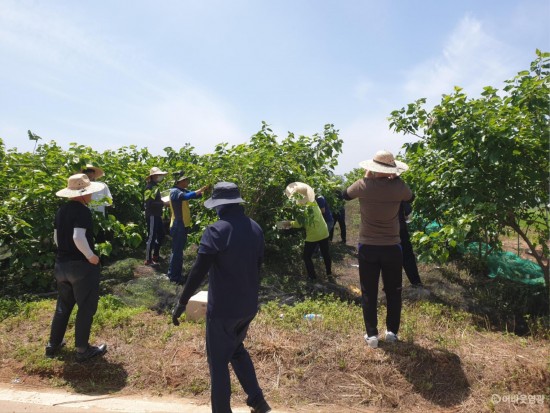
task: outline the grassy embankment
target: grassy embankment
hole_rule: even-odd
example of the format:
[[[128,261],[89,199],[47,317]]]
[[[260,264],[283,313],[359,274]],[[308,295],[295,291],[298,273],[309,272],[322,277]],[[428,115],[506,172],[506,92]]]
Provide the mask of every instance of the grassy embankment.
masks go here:
[[[333,244],[334,270],[340,289],[335,289],[322,282],[312,286],[299,276],[299,256],[294,258],[297,265],[268,263],[261,296],[280,299],[265,302],[253,323],[246,343],[255,363],[259,380],[270,403],[282,409],[296,408],[303,411],[344,412],[378,410],[473,412],[482,411],[544,411],[537,403],[494,403],[492,395],[545,395],[548,404],[550,333],[540,320],[529,320],[532,336],[519,337],[491,323],[491,303],[487,296],[493,281],[477,278],[453,264],[441,267],[421,264],[421,275],[429,291],[412,290],[405,280],[401,343],[395,344],[382,343],[377,351],[367,348],[362,337],[364,333],[361,309],[353,300],[359,288],[353,247],[357,234],[357,213],[355,205],[349,204],[349,245]],[[189,396],[206,403],[209,397],[209,381],[204,349],[204,323],[185,322],[179,327],[172,326],[167,310],[173,301],[175,289],[162,275],[139,265],[140,260],[129,259],[105,268],[103,286],[110,294],[102,297],[92,330],[93,342],[107,342],[110,350],[104,358],[81,364],[76,363],[72,353],[74,330],[70,327],[66,337],[68,344],[58,359],[44,359],[43,354],[55,301],[51,299],[23,303],[12,300],[0,300],[0,358],[0,381],[16,381],[31,385],[71,388],[78,392],[94,394],[140,392]],[[242,404],[245,396],[233,375],[234,403]],[[321,320],[306,321],[302,316],[308,313],[323,314]],[[350,299],[344,301],[320,293],[332,291]],[[385,316],[382,292],[379,319],[382,327]]]

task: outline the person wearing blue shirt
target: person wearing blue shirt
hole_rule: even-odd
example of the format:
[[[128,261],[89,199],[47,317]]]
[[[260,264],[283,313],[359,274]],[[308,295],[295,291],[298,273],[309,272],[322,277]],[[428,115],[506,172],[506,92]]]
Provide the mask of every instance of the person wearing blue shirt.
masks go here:
[[[187,241],[187,235],[192,224],[189,204],[189,200],[198,198],[202,196],[203,192],[207,190],[209,186],[204,186],[196,191],[191,191],[187,189],[189,182],[189,177],[185,175],[181,175],[180,177],[176,178],[174,186],[170,190],[169,200],[171,213],[170,232],[172,239],[172,249],[167,277],[173,282],[177,284],[183,284],[185,280],[182,275],[183,263],[183,254]]]
[[[231,412],[230,402],[231,392],[230,375],[228,365],[231,364],[240,383],[247,396],[247,405],[251,407],[253,413],[267,413],[272,410],[267,403],[258,382],[253,363],[248,352],[243,345],[248,329],[258,310],[258,297],[260,281],[260,269],[264,254],[264,237],[262,229],[256,222],[245,215],[239,188],[234,183],[220,182],[214,186],[212,196],[204,203],[205,207],[216,210],[219,220],[206,228],[201,239],[196,260],[193,265],[184,288],[172,313],[172,323],[179,326],[179,317],[183,314],[190,299],[209,273],[209,281],[206,323],[206,348],[211,380],[211,394],[212,412],[221,413]]]

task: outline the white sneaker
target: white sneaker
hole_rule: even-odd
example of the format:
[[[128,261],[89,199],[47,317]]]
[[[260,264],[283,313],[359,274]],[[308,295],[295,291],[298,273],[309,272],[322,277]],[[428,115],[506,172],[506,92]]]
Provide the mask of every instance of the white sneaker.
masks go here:
[[[394,333],[390,331],[386,330],[385,335],[385,341],[391,343],[397,342],[398,340],[398,336]]]
[[[364,338],[367,344],[370,348],[377,348],[378,346],[378,336],[368,336],[368,334],[366,334],[365,333]]]

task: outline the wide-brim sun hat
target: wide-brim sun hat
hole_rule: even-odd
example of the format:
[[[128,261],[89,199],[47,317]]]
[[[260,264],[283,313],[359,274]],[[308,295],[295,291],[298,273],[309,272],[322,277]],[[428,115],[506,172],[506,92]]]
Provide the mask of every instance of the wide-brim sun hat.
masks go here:
[[[152,167],[148,176],[146,177],[149,178],[155,175],[167,175],[168,173],[161,170],[160,168],[156,167]]]
[[[69,177],[67,187],[56,192],[57,197],[73,198],[101,191],[104,187],[104,184],[100,182],[91,182],[86,174],[80,173],[81,174],[76,174]]]
[[[311,202],[315,202],[315,195],[314,191],[308,184],[301,182],[293,182],[288,185],[285,190],[285,195],[290,199],[294,199],[297,203],[302,205]]]
[[[101,177],[105,175],[103,169],[95,166],[91,164],[86,164],[85,169],[84,167],[81,171],[82,173],[86,173],[86,171],[90,170],[94,171],[94,178],[96,179]]]
[[[391,174],[395,174],[399,175],[409,169],[408,165],[406,163],[396,160],[391,152],[385,150],[381,150],[376,153],[373,159],[363,161],[358,164],[366,170],[373,172],[387,173]]]
[[[175,179],[176,184],[177,183],[180,182],[184,180],[188,180],[190,179],[188,175],[183,174],[181,175]]]
[[[238,187],[236,184],[229,182],[219,182],[214,186],[211,198],[210,198],[204,202],[204,207],[211,209],[217,206],[229,204],[237,204],[246,202],[242,198]]]

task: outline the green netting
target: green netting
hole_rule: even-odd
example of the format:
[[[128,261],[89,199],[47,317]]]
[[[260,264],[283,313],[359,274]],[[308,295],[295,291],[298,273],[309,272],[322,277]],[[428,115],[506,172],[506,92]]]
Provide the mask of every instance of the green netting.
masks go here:
[[[518,282],[530,285],[544,285],[545,283],[543,272],[539,265],[531,261],[522,259],[517,255],[510,252],[496,251],[490,252],[488,245],[481,242],[481,255],[485,258],[489,272],[489,277],[493,278],[499,276]],[[473,242],[466,245],[459,245],[455,248],[461,253],[469,253],[477,256],[480,252],[480,243]],[[441,226],[434,221],[425,227],[424,232],[427,234],[440,230]]]
[[[515,281],[530,285],[544,285],[545,283],[543,272],[539,265],[528,260],[524,260],[517,255],[511,252],[495,251],[485,256],[489,271],[489,277],[493,278],[499,276]],[[466,251],[472,254],[477,254],[479,251],[479,243],[471,243],[466,246]],[[481,246],[483,252],[487,251],[487,245],[482,243]]]

